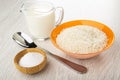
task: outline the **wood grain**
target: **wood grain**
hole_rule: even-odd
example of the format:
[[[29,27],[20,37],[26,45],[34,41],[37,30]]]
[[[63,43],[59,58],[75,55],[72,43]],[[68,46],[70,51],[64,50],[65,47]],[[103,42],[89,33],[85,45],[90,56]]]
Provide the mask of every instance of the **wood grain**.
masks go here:
[[[0,80],[120,80],[120,30],[120,5],[120,0],[71,0],[46,0],[52,2],[57,6],[63,6],[65,11],[65,16],[63,22],[71,20],[82,19],[96,20],[107,25],[112,29],[115,34],[115,41],[112,47],[108,50],[104,52],[100,55],[96,57],[86,60],[81,60],[72,58],[66,55],[61,51],[60,51],[53,46],[50,40],[49,40],[42,42],[35,40],[37,41],[35,41],[37,45],[49,50],[51,52],[68,59],[69,60],[78,64],[86,66],[88,68],[88,72],[85,74],[81,74],[73,70],[67,66],[66,66],[57,60],[52,57],[53,56],[48,55],[48,60],[47,65],[44,70],[43,70],[39,73],[34,75],[30,75],[24,74],[17,70],[14,65],[14,58],[16,54],[20,51],[24,49],[18,45],[12,40],[12,35],[16,32],[20,32],[18,31],[24,32],[30,35],[29,31],[28,31],[26,23],[23,14],[19,12],[20,8],[24,1],[25,0],[0,0]]]

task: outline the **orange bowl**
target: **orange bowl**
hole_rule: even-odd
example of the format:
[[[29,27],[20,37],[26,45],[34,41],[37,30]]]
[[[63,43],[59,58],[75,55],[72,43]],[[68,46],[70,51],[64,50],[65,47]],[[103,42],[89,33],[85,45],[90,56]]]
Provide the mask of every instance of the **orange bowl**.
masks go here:
[[[112,30],[107,26],[101,23],[95,21],[87,20],[77,20],[73,21],[70,21],[62,24],[58,26],[54,29],[53,30],[50,37],[52,42],[54,45],[56,47],[61,50],[68,55],[70,55],[72,57],[80,59],[85,59],[93,57],[99,55],[99,54],[107,49],[113,44],[114,40],[114,34]],[[106,47],[105,46],[102,50],[95,53],[82,54],[78,53],[73,53],[66,51],[60,47],[59,46],[56,42],[57,35],[59,35],[62,30],[70,27],[76,26],[77,25],[87,25],[92,26],[97,28],[105,33],[106,33],[108,40]]]

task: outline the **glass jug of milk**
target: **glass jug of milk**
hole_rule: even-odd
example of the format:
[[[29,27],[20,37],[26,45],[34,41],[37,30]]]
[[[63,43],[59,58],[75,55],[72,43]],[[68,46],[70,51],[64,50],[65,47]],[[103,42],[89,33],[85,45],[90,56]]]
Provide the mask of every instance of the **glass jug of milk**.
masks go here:
[[[28,24],[28,28],[31,34],[36,38],[42,40],[48,39],[53,28],[61,23],[61,22],[63,18],[64,12],[62,7],[59,7],[55,8],[52,4],[48,2],[34,1],[27,1],[27,3],[26,1],[22,7],[21,11],[24,13],[27,24]],[[55,12],[57,10],[59,10],[60,14],[60,15],[57,21],[55,21]]]

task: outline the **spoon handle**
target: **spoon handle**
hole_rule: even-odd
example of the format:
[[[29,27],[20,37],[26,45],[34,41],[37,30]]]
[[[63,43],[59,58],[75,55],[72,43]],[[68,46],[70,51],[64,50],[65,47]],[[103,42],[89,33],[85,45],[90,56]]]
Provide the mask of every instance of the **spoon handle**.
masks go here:
[[[72,62],[66,59],[56,55],[52,54],[52,55],[58,59],[66,64],[75,70],[82,73],[86,73],[87,72],[87,68],[83,66]]]
[[[56,55],[50,52],[49,51],[42,48],[45,52],[49,53],[53,56],[61,61],[75,70],[82,73],[86,73],[87,72],[87,68],[83,66],[72,62],[66,59]]]

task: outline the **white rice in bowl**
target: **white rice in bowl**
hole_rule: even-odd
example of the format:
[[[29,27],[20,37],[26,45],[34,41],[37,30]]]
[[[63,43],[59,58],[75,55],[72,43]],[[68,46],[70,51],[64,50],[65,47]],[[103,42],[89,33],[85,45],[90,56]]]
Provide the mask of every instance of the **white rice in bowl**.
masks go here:
[[[58,35],[56,39],[56,43],[57,43],[59,47],[66,51],[73,53],[85,54],[98,52],[99,51],[103,49],[105,46],[106,48],[107,42],[107,37],[105,33],[98,29],[94,27],[85,25],[78,25],[76,26],[72,26],[74,27],[67,28],[61,31],[59,35]]]

